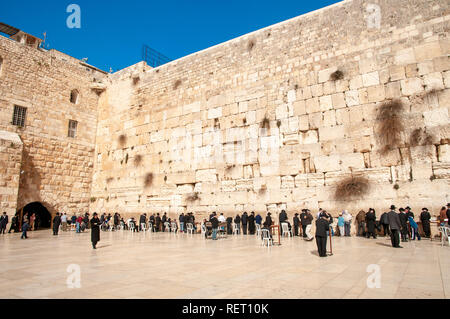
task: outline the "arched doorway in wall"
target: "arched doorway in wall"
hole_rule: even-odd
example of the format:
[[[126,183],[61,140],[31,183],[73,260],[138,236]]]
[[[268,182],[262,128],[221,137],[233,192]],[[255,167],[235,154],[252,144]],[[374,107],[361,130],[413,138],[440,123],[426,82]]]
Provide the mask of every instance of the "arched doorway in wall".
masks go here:
[[[43,204],[39,202],[34,202],[27,204],[23,209],[23,216],[28,216],[28,220],[32,216],[33,212],[35,215],[35,221],[33,229],[47,229],[51,227],[51,214]]]

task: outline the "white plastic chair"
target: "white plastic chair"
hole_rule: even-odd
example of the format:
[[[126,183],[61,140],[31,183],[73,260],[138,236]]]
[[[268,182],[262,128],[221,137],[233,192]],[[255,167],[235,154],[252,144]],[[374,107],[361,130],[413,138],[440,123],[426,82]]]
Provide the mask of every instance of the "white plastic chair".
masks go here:
[[[165,222],[164,225],[164,231],[166,232],[170,232],[170,226],[169,222]]]
[[[259,224],[255,224],[256,226],[256,236],[260,236],[261,234],[261,225]]]
[[[177,229],[177,224],[174,222],[172,222],[170,227],[170,231],[174,233],[176,233]]]
[[[206,235],[206,227],[204,223],[202,223],[201,226],[201,232],[202,236],[206,238],[205,233]]]
[[[130,222],[129,225],[129,230],[132,232],[134,232],[135,228],[134,223]]]
[[[273,245],[272,239],[270,237],[270,233],[268,229],[261,229],[262,241],[262,245],[265,245],[265,242],[267,242],[267,247],[269,247],[269,245]]]
[[[287,236],[292,237],[292,233],[289,229],[288,224],[283,222],[282,224],[281,222],[283,236]]]
[[[146,223],[142,223],[141,226],[141,230],[144,232],[146,232],[147,228]]]
[[[449,247],[450,245],[450,228],[445,226],[440,226],[438,229],[441,235],[441,246],[444,246],[445,241],[447,240],[449,243]]]
[[[186,232],[192,234],[193,234],[194,230],[193,228],[193,224],[191,223],[187,223],[186,226]]]
[[[233,226],[233,234],[236,235],[240,233],[240,228],[238,224],[234,223]]]

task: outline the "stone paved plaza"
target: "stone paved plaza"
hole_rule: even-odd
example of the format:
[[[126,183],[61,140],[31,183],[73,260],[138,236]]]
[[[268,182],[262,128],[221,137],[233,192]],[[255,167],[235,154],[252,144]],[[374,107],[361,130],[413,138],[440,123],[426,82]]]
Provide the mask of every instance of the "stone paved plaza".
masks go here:
[[[92,249],[89,232],[78,234],[71,232],[60,233],[57,237],[52,235],[50,230],[29,232],[29,240],[20,240],[20,233],[0,236],[0,279],[1,285],[0,298],[219,298],[450,298],[450,249],[448,245],[441,247],[441,242],[427,240],[403,243],[404,249],[391,249],[389,238],[368,239],[362,238],[333,238],[333,256],[321,259],[317,255],[315,242],[306,242],[299,238],[284,239],[281,246],[263,247],[256,236],[230,236],[216,241],[206,240],[200,235],[158,233],[102,232],[97,251]],[[366,271],[369,264],[378,264],[381,268],[381,288],[367,288],[367,279],[370,274]],[[66,268],[71,264],[78,264],[81,269],[81,288],[67,288],[68,273]]]

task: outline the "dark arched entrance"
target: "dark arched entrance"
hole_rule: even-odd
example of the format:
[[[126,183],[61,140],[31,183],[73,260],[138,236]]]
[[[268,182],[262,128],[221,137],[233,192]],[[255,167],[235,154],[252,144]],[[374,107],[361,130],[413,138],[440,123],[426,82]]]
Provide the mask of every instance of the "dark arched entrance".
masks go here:
[[[49,211],[39,202],[34,202],[27,205],[23,208],[23,216],[28,216],[28,221],[34,212],[35,216],[34,229],[43,229],[50,228],[51,226],[51,215]]]

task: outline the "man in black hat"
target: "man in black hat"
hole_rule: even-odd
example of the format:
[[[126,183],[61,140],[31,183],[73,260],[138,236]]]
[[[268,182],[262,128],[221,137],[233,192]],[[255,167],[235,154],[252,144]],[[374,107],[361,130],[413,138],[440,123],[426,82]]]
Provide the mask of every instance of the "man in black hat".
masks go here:
[[[91,220],[91,240],[93,248],[93,249],[97,249],[96,248],[97,243],[100,241],[100,227],[101,223],[96,212],[94,212],[93,217]]]
[[[280,214],[279,215],[279,224],[281,228],[281,235],[283,235],[283,231],[281,225],[282,227],[282,223],[287,223],[288,225],[288,230],[291,230],[291,226],[288,220],[288,218],[287,214],[285,210],[282,210]]]
[[[247,212],[244,212],[242,215],[241,220],[242,226],[242,230],[244,235],[247,235],[248,223],[248,216]]]
[[[425,237],[430,238],[431,234],[430,223],[431,216],[427,208],[422,208],[422,213],[421,211],[420,219],[422,223],[423,232],[425,233]]]
[[[248,230],[250,235],[254,235],[255,233],[255,216],[253,210],[248,217]]]
[[[329,230],[329,222],[327,218],[327,216],[323,211],[319,216],[319,217],[316,221],[316,232],[315,237],[319,255],[321,257],[327,257],[326,253],[327,237],[327,233]]]
[[[307,214],[306,209],[302,209],[302,213],[300,215],[300,223],[302,228],[302,232],[303,238],[305,238],[307,237],[306,233],[307,221]]]
[[[294,231],[294,236],[299,236],[299,232],[300,220],[298,216],[300,214],[296,213],[295,214],[293,219]]]
[[[387,215],[387,218],[389,223],[391,234],[391,242],[393,247],[396,248],[404,248],[399,245],[400,240],[399,235],[399,231],[402,229],[401,224],[399,216],[395,211],[396,207],[393,205],[391,205],[390,210]]]

